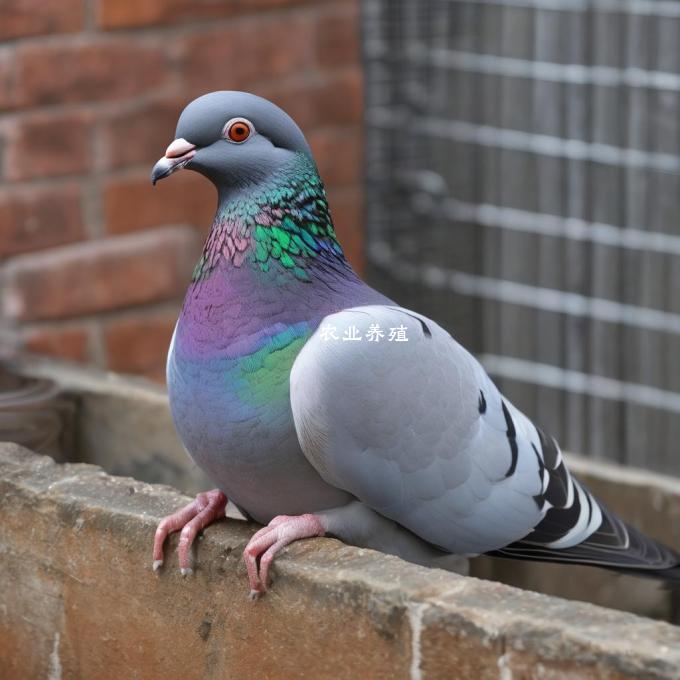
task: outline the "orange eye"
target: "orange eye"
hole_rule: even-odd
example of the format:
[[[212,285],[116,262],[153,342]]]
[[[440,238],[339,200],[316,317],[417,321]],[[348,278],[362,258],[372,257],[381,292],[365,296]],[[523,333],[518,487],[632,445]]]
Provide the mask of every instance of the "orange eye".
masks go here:
[[[241,143],[247,140],[250,136],[252,132],[252,127],[250,123],[244,119],[234,119],[225,124],[225,136],[231,141],[237,143]]]

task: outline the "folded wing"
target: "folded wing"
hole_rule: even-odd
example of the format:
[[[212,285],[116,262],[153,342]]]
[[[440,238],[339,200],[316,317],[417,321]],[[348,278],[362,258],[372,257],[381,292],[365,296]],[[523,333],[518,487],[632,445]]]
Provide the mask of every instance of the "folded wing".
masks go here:
[[[557,444],[503,397],[477,361],[436,323],[414,312],[394,306],[376,305],[347,309],[326,317],[297,357],[291,375],[291,403],[298,437],[306,457],[328,483],[348,491],[368,506],[444,550],[459,554],[491,553],[508,557],[579,562],[625,568],[666,569],[678,563],[678,555],[629,527],[605,509],[568,472]]]

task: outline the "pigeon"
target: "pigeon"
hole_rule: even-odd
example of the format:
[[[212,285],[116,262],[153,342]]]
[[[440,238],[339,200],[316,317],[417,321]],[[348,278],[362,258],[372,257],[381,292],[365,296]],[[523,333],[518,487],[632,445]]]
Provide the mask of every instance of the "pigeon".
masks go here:
[[[167,363],[167,383],[173,420],[188,454],[216,486],[159,523],[154,539],[153,568],[162,567],[164,542],[169,533],[179,531],[179,566],[183,576],[192,573],[190,548],[200,530],[224,515],[228,498],[247,518],[264,525],[249,541],[243,553],[252,598],[264,594],[275,553],[294,541],[324,535],[399,556],[415,563],[446,568],[452,559],[482,554],[511,558],[585,564],[672,580],[680,579],[680,554],[635,530],[606,508],[568,470],[558,444],[504,397],[475,358],[435,321],[401,306],[363,282],[348,262],[337,239],[323,185],[307,141],[293,119],[269,100],[244,92],[218,90],[195,99],[180,114],[174,139],[151,172],[153,184],[183,168],[201,173],[216,186],[218,203],[214,221],[196,266],[171,341]]]

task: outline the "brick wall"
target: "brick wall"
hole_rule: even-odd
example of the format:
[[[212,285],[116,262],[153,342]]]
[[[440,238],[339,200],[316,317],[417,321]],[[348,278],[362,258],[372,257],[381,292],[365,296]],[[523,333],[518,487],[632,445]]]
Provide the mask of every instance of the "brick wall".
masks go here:
[[[358,38],[358,1],[231,0],[5,0],[0,14],[0,272],[4,341],[39,352],[97,364],[112,369],[162,377],[166,348],[188,277],[214,212],[214,189],[194,172],[181,173],[152,189],[148,172],[172,139],[177,118],[186,103],[204,92],[219,89],[245,89],[272,99],[295,117],[307,135],[327,184],[338,231],[352,261],[360,267],[362,247],[360,174],[362,104]]]

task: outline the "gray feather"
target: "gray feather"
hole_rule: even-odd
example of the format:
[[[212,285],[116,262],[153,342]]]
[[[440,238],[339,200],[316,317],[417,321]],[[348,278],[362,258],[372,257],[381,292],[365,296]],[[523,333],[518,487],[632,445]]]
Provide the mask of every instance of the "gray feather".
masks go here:
[[[540,446],[538,435],[528,419],[505,400],[516,430],[517,460],[513,462],[502,397],[477,361],[437,324],[413,312],[396,307],[368,306],[344,310],[326,318],[299,354],[291,374],[291,404],[301,446],[307,458],[328,483],[348,491],[370,507],[445,550],[461,554],[475,554],[499,548],[525,537],[546,515],[534,498],[544,490],[539,463],[531,445]],[[324,340],[321,330],[326,323],[341,329],[356,325],[364,339],[359,342]],[[365,336],[370,324],[378,324],[387,335],[378,342],[368,342]],[[407,342],[388,342],[389,328],[407,327]],[[487,410],[480,414],[479,393],[483,392]]]

